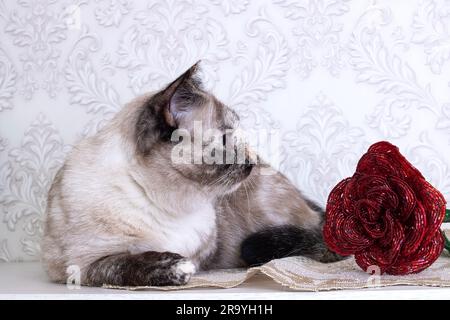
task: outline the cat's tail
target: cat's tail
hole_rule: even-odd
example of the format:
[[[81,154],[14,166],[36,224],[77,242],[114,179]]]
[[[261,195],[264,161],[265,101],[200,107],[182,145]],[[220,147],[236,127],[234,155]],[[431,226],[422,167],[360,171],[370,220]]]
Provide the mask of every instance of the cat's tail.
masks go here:
[[[271,227],[254,233],[244,240],[241,246],[241,257],[248,266],[257,266],[270,261],[270,260],[292,256],[305,256],[324,263],[339,261],[345,258],[329,250],[323,240],[321,229],[307,229],[290,225],[281,226]]]

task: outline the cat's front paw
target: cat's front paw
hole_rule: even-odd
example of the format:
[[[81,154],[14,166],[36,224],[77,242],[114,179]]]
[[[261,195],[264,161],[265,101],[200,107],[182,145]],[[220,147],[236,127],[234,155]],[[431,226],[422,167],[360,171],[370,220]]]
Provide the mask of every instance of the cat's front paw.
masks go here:
[[[171,266],[170,270],[172,275],[171,280],[172,280],[174,285],[184,285],[188,283],[191,277],[196,271],[196,267],[194,263],[190,260],[185,258],[183,258]]]

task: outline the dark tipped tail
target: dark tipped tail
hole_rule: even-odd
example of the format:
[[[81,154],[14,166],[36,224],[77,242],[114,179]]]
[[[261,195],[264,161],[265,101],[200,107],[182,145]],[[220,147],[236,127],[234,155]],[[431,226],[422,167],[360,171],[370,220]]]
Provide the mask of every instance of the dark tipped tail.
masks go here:
[[[241,246],[241,257],[248,266],[255,266],[263,264],[272,260],[292,256],[305,256],[324,263],[339,261],[343,259],[343,257],[330,251],[324,243],[320,229],[306,229],[294,226],[286,225],[288,226],[281,226],[273,227],[254,233],[244,240]]]

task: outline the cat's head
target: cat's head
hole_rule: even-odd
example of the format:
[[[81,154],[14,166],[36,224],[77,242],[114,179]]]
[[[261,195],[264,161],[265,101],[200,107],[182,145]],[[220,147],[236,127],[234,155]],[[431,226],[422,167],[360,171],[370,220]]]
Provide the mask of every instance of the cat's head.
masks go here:
[[[204,89],[198,75],[199,62],[166,87],[149,98],[138,115],[135,130],[136,151],[139,156],[149,159],[157,159],[159,166],[168,166],[186,178],[211,190],[222,192],[232,191],[245,179],[250,175],[256,160],[250,153],[247,145],[239,133],[239,117],[233,110],[221,102],[213,95]]]

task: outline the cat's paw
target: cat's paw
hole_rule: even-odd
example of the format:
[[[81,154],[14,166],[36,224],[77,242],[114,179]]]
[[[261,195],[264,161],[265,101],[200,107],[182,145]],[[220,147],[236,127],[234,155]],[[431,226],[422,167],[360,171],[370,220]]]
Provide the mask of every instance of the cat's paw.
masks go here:
[[[184,285],[188,283],[191,277],[196,271],[196,266],[191,260],[184,258],[175,263],[171,267],[172,280],[174,285]]]

